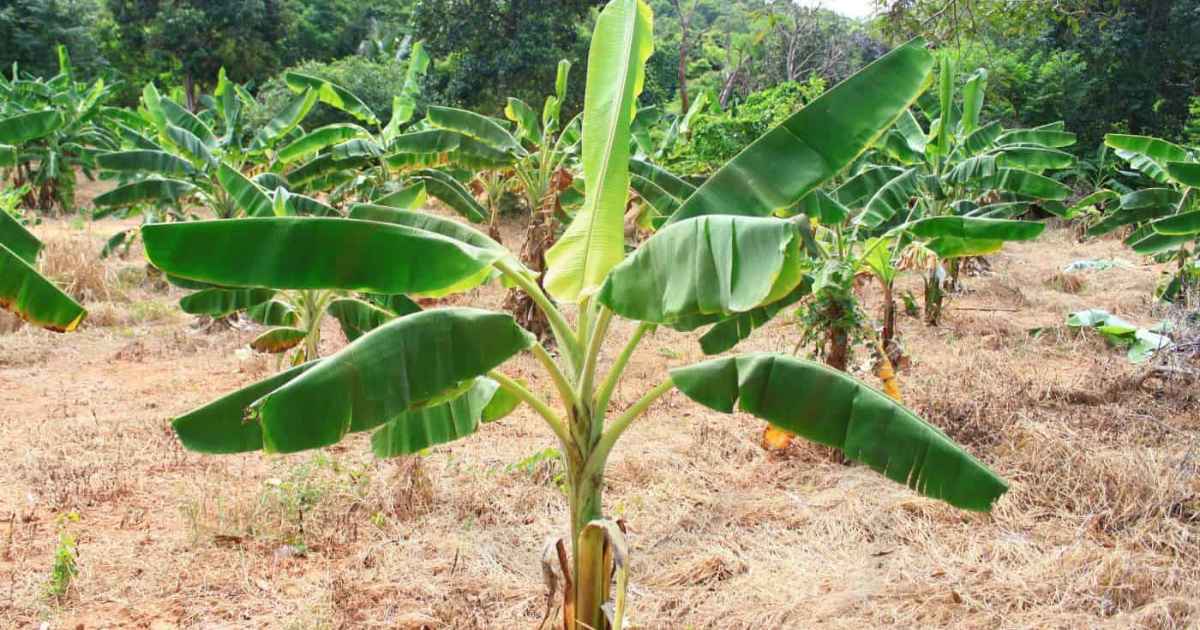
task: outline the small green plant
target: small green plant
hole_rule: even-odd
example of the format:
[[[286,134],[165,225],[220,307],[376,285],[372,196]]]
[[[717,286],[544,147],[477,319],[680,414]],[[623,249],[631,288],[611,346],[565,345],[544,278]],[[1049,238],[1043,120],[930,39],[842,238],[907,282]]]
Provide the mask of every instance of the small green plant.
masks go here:
[[[530,476],[537,476],[539,471],[546,470],[549,478],[559,490],[565,493],[567,489],[565,473],[559,465],[562,459],[562,454],[560,450],[552,447],[548,447],[532,454],[514,463],[508,465],[505,470],[510,473],[519,471]]]
[[[46,588],[46,596],[58,601],[66,597],[73,581],[78,574],[78,553],[76,540],[72,534],[62,530],[67,522],[77,522],[80,518],[74,511],[61,516],[58,520],[59,528],[59,541],[55,551],[54,560]]]
[[[6,187],[0,190],[0,211],[4,212],[19,223],[26,224],[29,222],[21,208],[23,200],[31,190],[28,184],[24,184],[18,187]]]

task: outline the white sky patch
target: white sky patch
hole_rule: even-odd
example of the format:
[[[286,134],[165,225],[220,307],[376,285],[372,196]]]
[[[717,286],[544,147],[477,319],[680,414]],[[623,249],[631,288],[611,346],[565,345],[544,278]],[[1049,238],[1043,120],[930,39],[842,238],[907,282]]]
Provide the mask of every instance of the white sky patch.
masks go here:
[[[805,6],[817,6],[825,8],[849,17],[858,18],[870,17],[876,11],[876,4],[874,0],[798,0],[798,3]]]

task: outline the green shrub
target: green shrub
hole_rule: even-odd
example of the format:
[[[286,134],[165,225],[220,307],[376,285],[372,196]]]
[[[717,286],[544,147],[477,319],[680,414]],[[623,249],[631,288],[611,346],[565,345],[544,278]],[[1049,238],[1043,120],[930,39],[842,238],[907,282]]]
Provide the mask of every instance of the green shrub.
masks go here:
[[[667,167],[686,175],[706,175],[733,157],[749,144],[825,91],[826,83],[822,77],[814,75],[805,82],[786,82],[750,95],[745,101],[726,112],[708,112],[698,115],[691,125],[690,142],[677,144],[676,150],[667,160]]]

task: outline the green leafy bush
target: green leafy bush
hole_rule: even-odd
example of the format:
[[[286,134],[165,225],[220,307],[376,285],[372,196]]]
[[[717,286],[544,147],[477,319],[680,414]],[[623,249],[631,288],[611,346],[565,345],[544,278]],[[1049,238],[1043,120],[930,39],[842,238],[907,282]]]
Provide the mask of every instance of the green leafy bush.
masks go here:
[[[814,75],[805,82],[786,82],[751,95],[742,103],[727,112],[707,112],[697,116],[691,127],[691,142],[679,144],[676,150],[666,161],[671,170],[686,175],[706,175],[733,157],[752,142],[825,91],[826,83],[822,77]]]

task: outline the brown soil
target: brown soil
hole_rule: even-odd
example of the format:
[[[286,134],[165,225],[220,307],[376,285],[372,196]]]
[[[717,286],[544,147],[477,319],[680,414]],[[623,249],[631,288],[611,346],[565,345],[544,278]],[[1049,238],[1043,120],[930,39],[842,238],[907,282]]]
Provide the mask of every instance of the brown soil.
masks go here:
[[[1154,322],[1149,298],[1157,271],[1141,265],[1093,273],[1066,293],[1053,278],[1072,259],[1131,257],[1115,240],[1077,244],[1067,230],[1055,230],[1037,243],[1012,247],[991,259],[991,274],[964,278],[967,292],[950,300],[941,329],[928,329],[909,316],[898,322],[911,364],[899,377],[909,404],[1011,480],[1012,488],[990,516],[965,513],[918,496],[860,467],[838,466],[804,445],[770,456],[759,448],[761,422],[707,412],[674,393],[664,398],[626,435],[609,469],[606,509],[627,521],[632,549],[631,628],[928,627],[961,628],[1195,628],[1200,622],[1200,419],[1194,394],[1121,386],[1135,368],[1092,336],[1071,335],[1062,324],[1068,310],[1100,306],[1141,324]],[[128,260],[76,256],[67,268],[92,316],[77,335],[56,335],[26,328],[0,334],[0,613],[0,628],[109,628],[533,628],[546,612],[539,560],[546,538],[562,535],[567,520],[555,462],[534,457],[555,442],[535,417],[525,409],[465,440],[410,459],[376,461],[362,435],[322,452],[290,456],[202,456],[182,451],[169,429],[169,418],[273,372],[275,363],[242,351],[255,330],[197,331],[173,303],[182,295],[147,278],[137,247]],[[615,399],[628,406],[669,367],[702,357],[693,337],[660,330],[643,345]],[[56,252],[71,250],[61,242],[86,243],[95,253],[118,224],[104,221],[81,229],[53,221],[37,228]],[[60,532],[75,536],[79,572],[61,599],[46,591]],[[797,332],[783,315],[745,344],[744,349],[791,351]],[[521,358],[505,369],[547,390],[532,361]],[[503,290],[493,287],[459,300],[488,308],[500,305]],[[326,353],[345,342],[333,327],[325,334]],[[518,242],[521,226],[505,225],[505,242]],[[920,292],[915,275],[897,289]],[[859,348],[852,367],[870,356]]]

